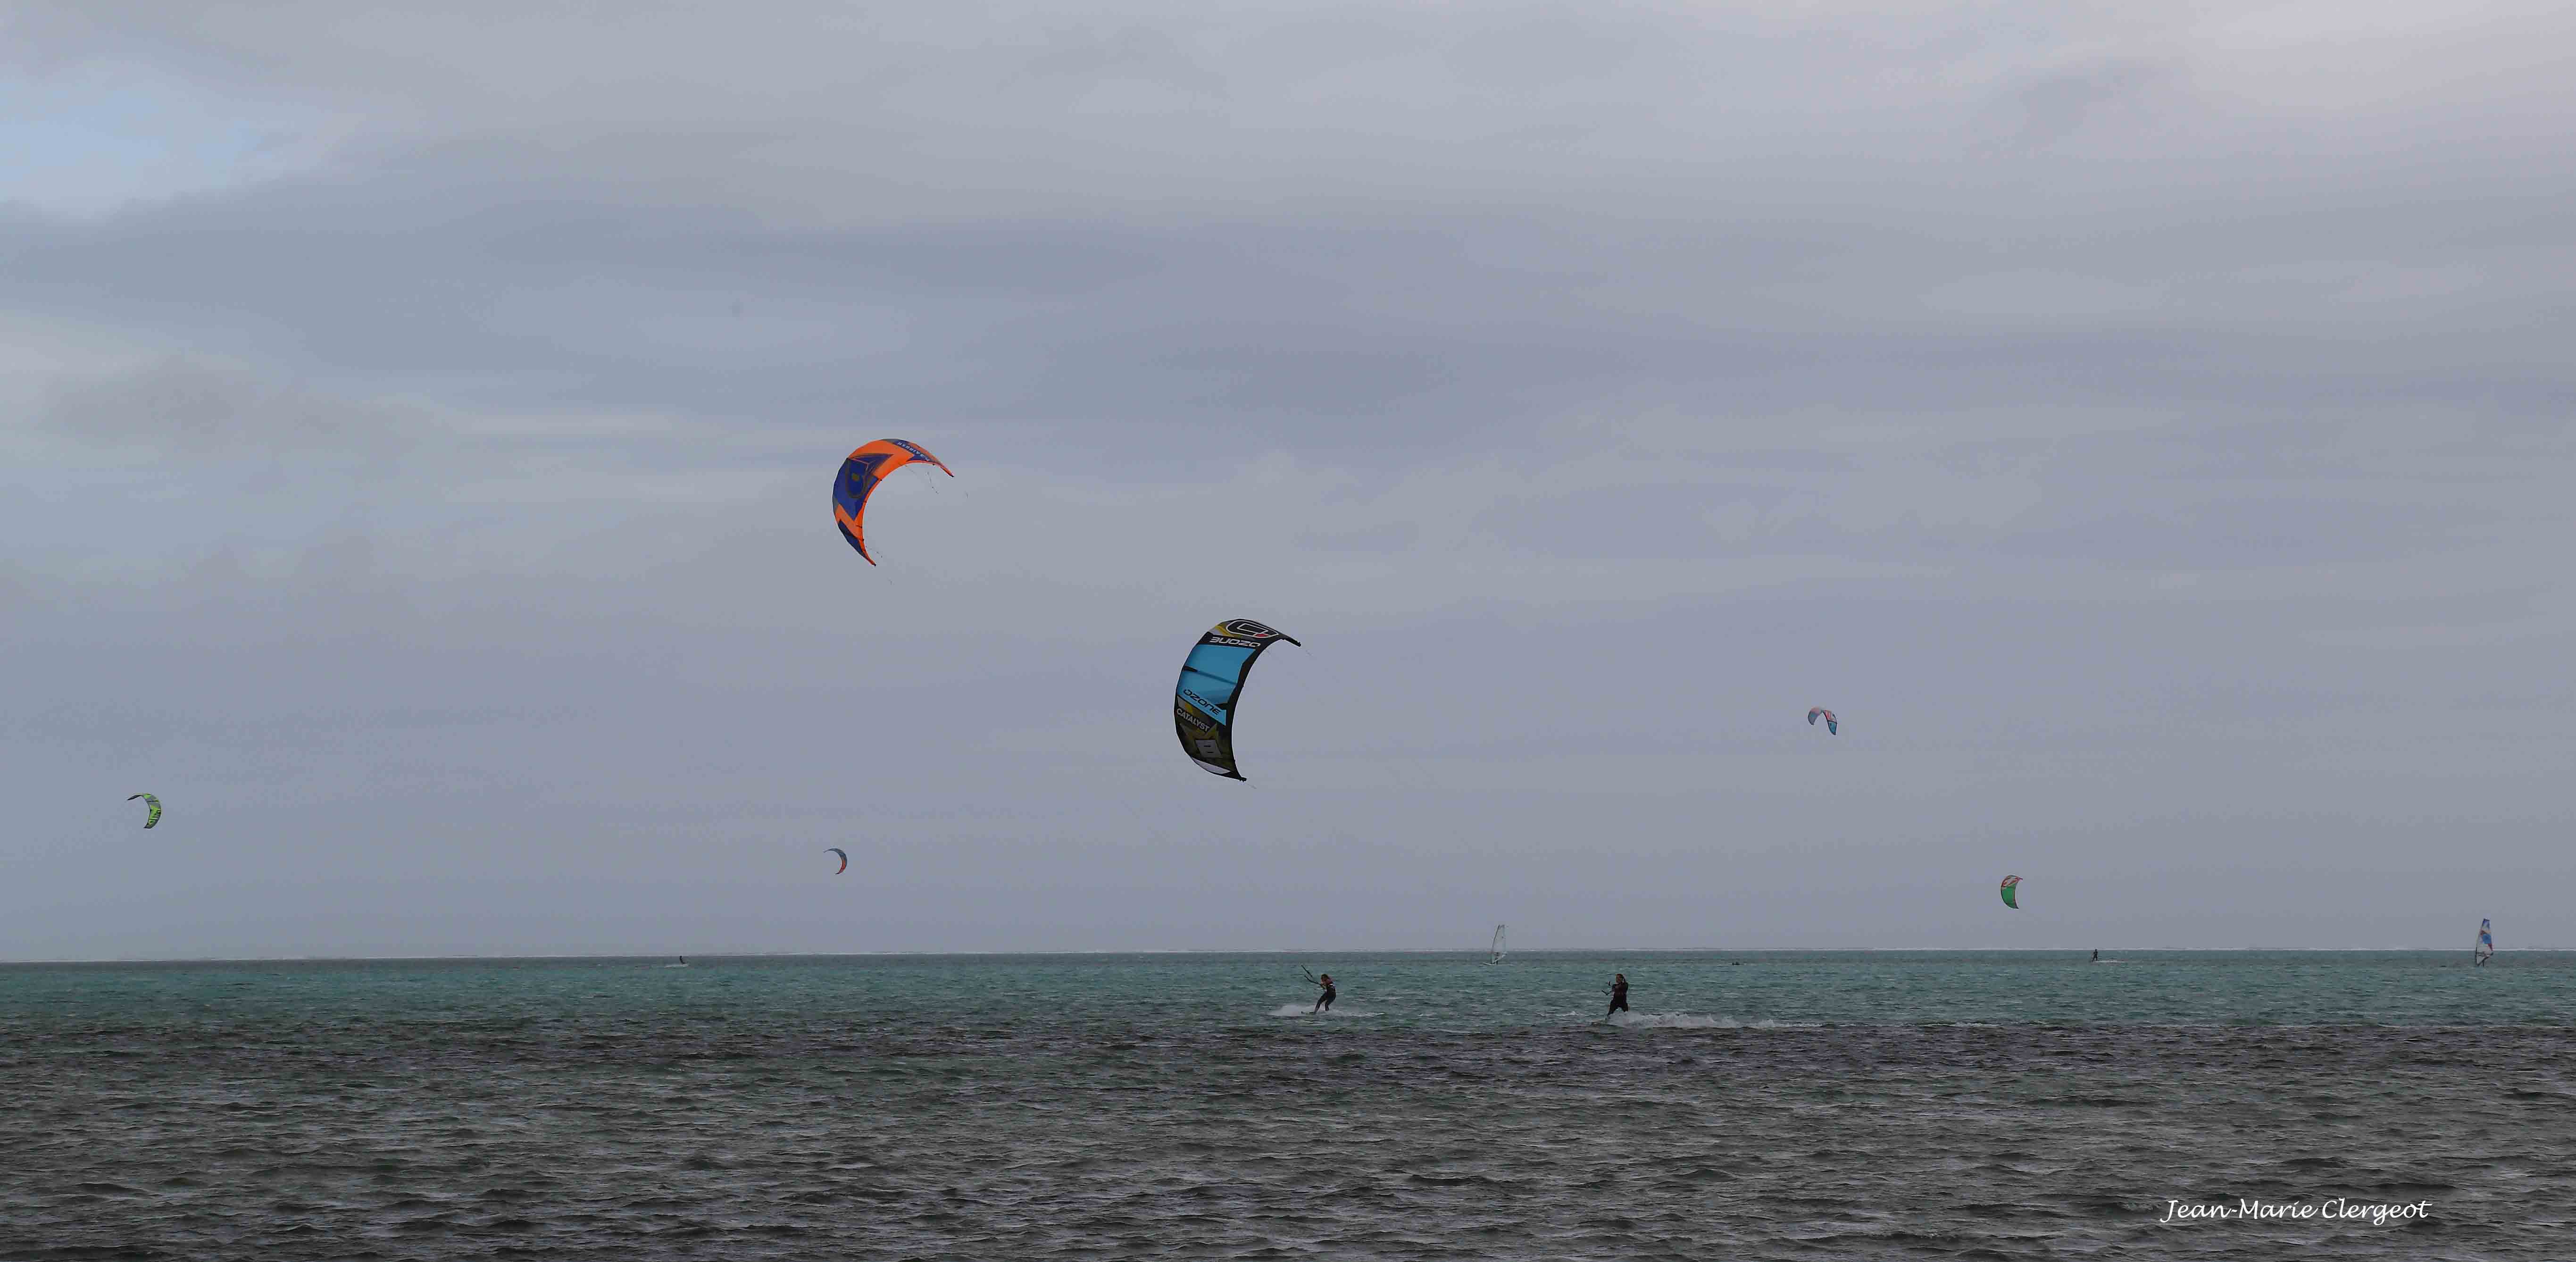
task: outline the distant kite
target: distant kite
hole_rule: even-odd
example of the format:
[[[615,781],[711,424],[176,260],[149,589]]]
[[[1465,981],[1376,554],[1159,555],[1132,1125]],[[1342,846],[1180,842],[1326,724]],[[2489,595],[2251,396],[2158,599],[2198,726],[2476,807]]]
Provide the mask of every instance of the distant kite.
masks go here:
[[[1830,734],[1838,734],[1838,720],[1832,711],[1820,707],[1810,708],[1807,714],[1807,722],[1813,726],[1820,717],[1824,720]]]
[[[129,797],[127,801],[143,800],[149,811],[143,827],[147,830],[157,825],[162,816],[162,805],[158,797],[150,793],[140,793]]]
[[[847,871],[848,857],[845,851],[837,847],[829,847],[827,851],[840,857],[840,865],[835,874],[838,875]]]
[[[872,565],[876,565],[863,540],[862,523],[867,500],[880,482],[897,469],[913,462],[928,462],[954,477],[954,473],[924,448],[905,440],[889,439],[868,442],[849,453],[836,479],[833,493],[835,522],[847,542]]]
[[[2003,903],[2009,908],[2018,910],[2017,895],[2017,888],[2022,878],[2016,875],[2009,875],[2001,881],[2000,892]]]

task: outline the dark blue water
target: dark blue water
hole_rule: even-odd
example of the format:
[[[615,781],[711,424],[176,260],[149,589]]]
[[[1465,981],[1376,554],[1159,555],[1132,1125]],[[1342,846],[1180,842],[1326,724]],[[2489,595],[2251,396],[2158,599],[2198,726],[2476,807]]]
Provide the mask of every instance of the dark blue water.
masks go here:
[[[2211,1257],[2565,1258],[2576,1235],[2576,956],[2514,952],[2473,971],[2462,953],[2139,953],[2098,968],[2072,956],[1962,953],[1552,954],[1487,965],[1446,956],[917,957],[502,961],[17,966],[0,969],[0,1257],[1469,1258]],[[1333,971],[1342,986],[1334,1016],[1308,1018],[1304,968]],[[2267,1208],[2278,1217],[2167,1221],[2175,1204]],[[1614,968],[1634,982],[1632,1015],[1596,1024]],[[2380,1222],[2324,1216],[2377,1205],[2414,1206]]]

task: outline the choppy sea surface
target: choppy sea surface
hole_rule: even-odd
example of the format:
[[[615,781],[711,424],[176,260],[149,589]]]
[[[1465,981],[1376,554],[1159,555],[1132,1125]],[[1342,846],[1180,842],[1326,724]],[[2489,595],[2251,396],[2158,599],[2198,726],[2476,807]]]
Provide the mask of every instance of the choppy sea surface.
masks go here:
[[[2444,953],[2115,953],[2113,967],[2062,954],[1851,952],[1518,955],[1204,955],[609,959],[0,966],[0,1258],[1408,1258],[2569,1258],[2576,1248],[2576,954],[2509,952],[2484,969]],[[1307,968],[1341,983],[1333,1015],[1308,1017]],[[1600,1024],[1612,971],[1630,976],[1633,1013]],[[2238,1215],[2176,1217],[2175,1202]]]

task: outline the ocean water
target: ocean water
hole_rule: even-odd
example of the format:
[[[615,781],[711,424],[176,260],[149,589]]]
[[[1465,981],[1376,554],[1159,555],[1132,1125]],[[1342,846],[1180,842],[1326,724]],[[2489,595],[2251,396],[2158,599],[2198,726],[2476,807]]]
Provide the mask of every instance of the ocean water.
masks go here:
[[[2110,967],[2055,953],[1538,953],[1488,967],[1476,957],[1409,954],[743,958],[237,963],[0,966],[0,1258],[1086,1258],[2571,1258],[2576,1235],[2576,954],[2513,952],[2473,971],[2465,953],[2117,953]],[[1335,973],[1341,997],[1331,1017],[1306,1017],[1305,968]],[[1599,1023],[1613,969],[1632,979],[1632,1015]],[[2259,1217],[2176,1217],[2175,1204],[2244,1211]]]

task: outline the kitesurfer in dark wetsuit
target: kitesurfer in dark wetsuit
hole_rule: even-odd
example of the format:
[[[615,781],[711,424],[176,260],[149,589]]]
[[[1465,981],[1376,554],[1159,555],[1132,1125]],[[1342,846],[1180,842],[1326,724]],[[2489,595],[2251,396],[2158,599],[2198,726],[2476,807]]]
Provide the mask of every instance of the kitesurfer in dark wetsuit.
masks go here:
[[[1612,984],[1609,1008],[1603,1020],[1608,1021],[1612,1015],[1629,1010],[1627,995],[1629,985],[1623,973],[1616,973]]]
[[[1314,1008],[1310,1010],[1310,1014],[1329,1010],[1336,997],[1336,989],[1330,973],[1323,973],[1315,983],[1321,990]]]

